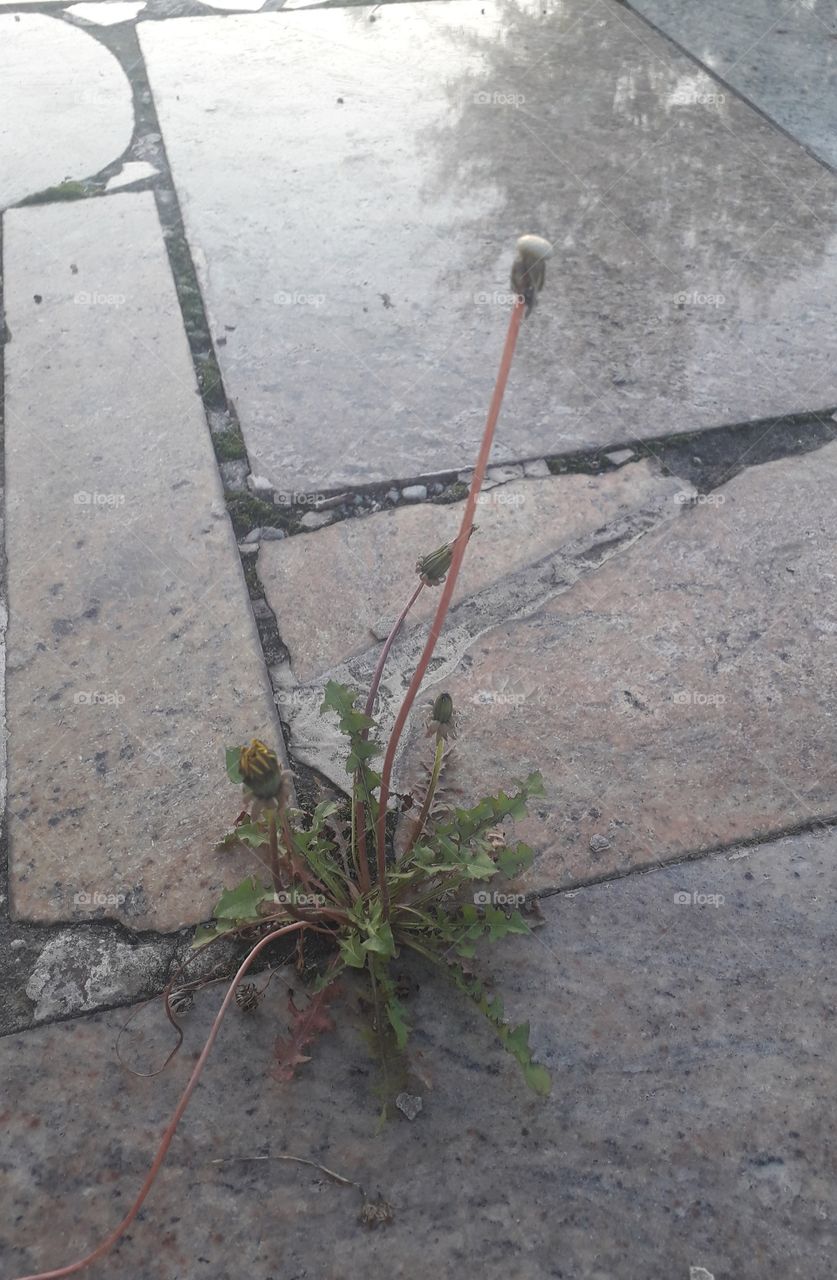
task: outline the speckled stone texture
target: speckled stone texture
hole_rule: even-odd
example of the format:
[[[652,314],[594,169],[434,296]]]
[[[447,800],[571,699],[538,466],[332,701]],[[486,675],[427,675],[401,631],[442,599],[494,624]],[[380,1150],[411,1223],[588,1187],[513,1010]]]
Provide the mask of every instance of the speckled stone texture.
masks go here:
[[[799,458],[751,468],[577,583],[530,617],[499,626],[474,639],[455,672],[427,689],[428,700],[444,686],[462,712],[461,731],[447,776],[450,800],[472,800],[538,767],[544,773],[547,795],[535,804],[524,831],[539,854],[526,883],[540,887],[556,887],[756,836],[761,838],[837,814],[837,701],[831,676],[833,641],[837,628],[837,443]],[[402,780],[411,786],[417,777],[415,754]]]
[[[495,457],[513,459],[824,406],[837,400],[830,339],[835,292],[835,180],[804,150],[715,82],[624,6],[608,0],[506,6],[486,0],[141,23],[139,35],[181,205],[227,385],[238,409],[252,465],[283,491],[311,491],[472,465],[507,324],[509,273],[515,238],[524,230],[544,234],[557,245],[542,303],[524,327],[503,413]],[[419,82],[402,70],[420,68]]]
[[[383,641],[418,583],[416,560],[457,537],[464,503],[402,507],[365,518],[346,520],[307,536],[262,544],[259,554],[259,575],[289,651],[294,674],[301,682],[313,679],[349,657]],[[643,462],[632,468],[598,476],[579,475],[515,481],[489,489],[479,496],[475,519],[478,531],[472,536],[457,587],[456,601],[484,590],[520,571],[648,501],[684,489],[682,482],[664,477],[655,463]],[[426,587],[404,624],[404,632],[434,617],[440,591]],[[512,591],[507,606],[514,607]]]
[[[68,179],[78,180],[91,176],[118,157],[130,143],[133,126],[133,113],[130,83],[113,55],[87,34],[55,18],[37,14],[16,15],[8,12],[0,14],[0,209]]]
[[[9,211],[4,218],[7,320],[14,338],[6,348],[7,545],[10,599],[8,713],[10,738],[9,801],[12,906],[16,917],[44,922],[112,917],[138,928],[169,930],[206,917],[224,882],[226,861],[213,847],[238,810],[235,789],[225,780],[223,748],[252,736],[278,738],[275,711],[189,353],[151,193]]]
[[[377,1133],[372,1071],[349,996],[337,1010],[338,1030],[319,1041],[303,1078],[283,1088],[266,1077],[273,1035],[283,1022],[287,970],[276,976],[259,1013],[230,1016],[149,1201],[118,1250],[90,1272],[91,1280],[198,1280],[341,1280],[381,1273],[408,1280],[476,1274],[495,1280],[690,1279],[690,1267],[702,1267],[717,1280],[831,1280],[835,1247],[833,1078],[837,840],[832,832],[636,876],[544,901],[545,924],[531,937],[506,940],[490,956],[509,1015],[531,1019],[534,1045],[554,1076],[553,1096],[535,1100],[476,1013],[416,967],[419,990],[408,1002],[414,1050],[433,1085],[415,1122],[398,1119]],[[170,1070],[155,1079],[133,1077],[114,1059],[114,1039],[127,1010],[51,1026],[0,1041],[0,1060],[10,1105],[1,1116],[5,1134],[2,1269],[6,1277],[69,1261],[99,1240],[127,1209],[220,1000],[216,990],[185,1017],[186,1046]],[[267,1153],[309,1157],[385,1196],[395,1209],[394,1224],[371,1233],[358,1224],[359,1194],[310,1169],[276,1161],[212,1163],[219,1158]],[[136,1070],[152,1070],[171,1044],[161,1008],[144,1008],[121,1043],[123,1054]]]
[[[681,44],[801,142],[832,165],[837,167],[837,100],[828,87],[837,68],[837,13],[833,0],[802,0],[788,4],[776,4],[774,0],[703,0],[698,4],[685,4],[680,0],[629,0],[632,7]]]

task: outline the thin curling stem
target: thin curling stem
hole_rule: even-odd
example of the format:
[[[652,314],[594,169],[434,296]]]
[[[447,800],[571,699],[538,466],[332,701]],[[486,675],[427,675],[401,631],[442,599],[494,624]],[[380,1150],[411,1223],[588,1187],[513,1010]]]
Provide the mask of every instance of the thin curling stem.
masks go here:
[[[507,335],[480,449],[450,567],[424,649],[415,670],[388,742],[383,765],[379,797],[379,809],[376,835],[378,868],[383,916],[389,918],[389,894],[386,879],[386,858],[385,847],[386,819],[391,779],[396,750],[408,716],[419,690],[440,635],[451,600],[468,541],[467,531],[471,528],[478,495],[482,486],[523,315],[524,299],[518,296],[511,312]]]
[[[135,1219],[151,1188],[163,1163],[179,1123],[197,1084],[229,1006],[234,998],[236,988],[259,953],[270,943],[280,936],[309,927],[305,922],[294,922],[271,932],[256,944],[242,963],[232,981],[222,1004],[215,1018],[209,1035],[164,1134],[146,1178],[129,1211],[117,1226],[95,1250],[75,1262],[59,1268],[22,1277],[16,1280],[61,1280],[86,1268],[107,1254]]]

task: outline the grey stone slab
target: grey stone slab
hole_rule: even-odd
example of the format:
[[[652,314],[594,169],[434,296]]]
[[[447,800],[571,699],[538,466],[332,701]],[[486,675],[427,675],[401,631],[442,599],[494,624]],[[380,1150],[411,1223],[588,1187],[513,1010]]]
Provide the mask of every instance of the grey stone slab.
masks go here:
[[[429,699],[443,686],[462,710],[461,734],[446,777],[450,800],[473,799],[537,767],[543,771],[547,790],[522,829],[538,853],[526,882],[532,887],[555,887],[837,817],[837,698],[831,673],[833,638],[837,631],[837,443],[816,452],[752,468],[650,532],[645,538],[549,600],[539,612],[482,634],[464,651],[457,671],[446,671],[426,690]],[[406,749],[405,782],[416,782],[419,761]],[[412,746],[427,752],[416,724]]]
[[[301,683],[313,680],[386,637],[417,584],[416,561],[457,536],[464,503],[402,507],[344,521],[305,537],[294,537],[260,549],[259,574],[288,650],[294,674]],[[509,611],[515,608],[514,575],[648,501],[670,495],[684,487],[680,481],[662,476],[655,464],[645,462],[618,475],[577,475],[513,482],[479,495],[474,533],[457,587],[457,601],[509,579]],[[426,587],[404,624],[404,632],[433,619],[439,591]]]
[[[699,4],[684,4],[677,0],[630,0],[631,6],[674,39],[810,149],[837,167],[837,97],[832,90],[837,63],[837,11],[832,0],[797,0],[779,5],[773,0],[704,0]]]
[[[667,869],[544,901],[545,925],[529,938],[509,938],[486,955],[509,1016],[531,1020],[533,1045],[554,1076],[552,1096],[535,1100],[478,1015],[422,968],[403,963],[420,988],[407,999],[414,1055],[428,1081],[418,1118],[376,1129],[375,1079],[350,991],[335,1009],[337,1028],[312,1046],[312,1060],[292,1086],[283,1088],[267,1077],[273,1038],[285,1026],[288,972],[278,971],[258,1012],[245,1017],[233,1008],[146,1206],[115,1253],[99,1264],[100,1274],[146,1280],[294,1277],[340,1280],[381,1272],[406,1280],[476,1274],[495,1280],[663,1280],[765,1280],[832,1280],[835,1246],[833,1090],[837,841],[833,832]],[[153,1079],[132,1076],[115,1058],[113,1044],[128,1011],[86,1017],[0,1040],[6,1143],[2,1272],[11,1276],[68,1262],[97,1243],[126,1212],[219,1003],[218,990],[201,995],[184,1021],[186,1044],[172,1067]],[[173,1038],[159,1005],[141,1010],[121,1042],[122,1054],[134,1070],[150,1071],[164,1060]],[[288,1154],[315,1160],[391,1202],[393,1223],[372,1233],[358,1226],[360,1196],[312,1169],[278,1161],[235,1161],[250,1154]]]
[[[515,238],[524,230],[546,234],[557,246],[541,304],[524,327],[494,452],[498,462],[827,405],[837,400],[830,336],[835,296],[835,180],[814,159],[732,94],[693,102],[683,86],[711,96],[718,86],[623,5],[573,0],[551,7],[529,0],[511,10],[490,0],[454,0],[446,5],[397,5],[140,24],[140,40],[213,327],[236,326],[218,356],[239,412],[252,463],[280,488],[316,491],[353,482],[405,478],[473,464],[507,324],[509,271]],[[421,66],[421,92],[403,68]]]
[[[223,770],[223,747],[252,737],[277,736],[273,705],[151,192],[9,211],[3,219],[7,318],[14,339],[6,348],[7,545],[10,607],[9,685],[11,886],[15,915],[37,921],[114,917],[137,928],[169,929],[205,917],[223,880],[225,863],[212,848],[238,803]]]
[[[0,13],[0,209],[67,179],[84,179],[119,157],[128,145],[134,128],[131,87],[116,58],[92,37],[56,18],[40,15]]]

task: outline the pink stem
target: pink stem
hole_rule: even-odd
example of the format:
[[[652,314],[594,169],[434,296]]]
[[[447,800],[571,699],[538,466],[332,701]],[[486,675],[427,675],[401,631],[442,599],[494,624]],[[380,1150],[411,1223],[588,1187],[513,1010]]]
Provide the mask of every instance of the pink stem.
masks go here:
[[[385,872],[385,837],[387,808],[392,771],[398,742],[436,646],[451,600],[469,538],[467,533],[473,521],[477,497],[482,485],[523,314],[524,300],[519,294],[510,315],[508,331],[481,445],[450,567],[425,646],[400,709],[387,746],[383,766],[379,796],[379,810],[376,836],[379,878],[384,919],[389,915],[389,896]]]
[[[208,1038],[164,1134],[151,1167],[137,1196],[127,1214],[113,1231],[94,1251],[75,1262],[56,1269],[18,1278],[18,1280],[56,1280],[77,1273],[107,1254],[138,1214],[163,1163],[179,1123],[197,1084],[228,1008],[234,997],[236,987],[260,951],[279,936],[308,927],[304,922],[295,922],[270,933],[256,944],[242,963],[232,982],[214,1021]]]

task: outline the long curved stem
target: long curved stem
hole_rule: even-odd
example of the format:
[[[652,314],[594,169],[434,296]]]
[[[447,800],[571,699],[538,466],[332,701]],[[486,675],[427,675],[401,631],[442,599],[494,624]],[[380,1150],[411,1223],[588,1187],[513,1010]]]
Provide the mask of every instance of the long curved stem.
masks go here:
[[[387,806],[394,760],[400,738],[439,638],[450,604],[468,541],[466,532],[472,525],[478,495],[482,485],[523,314],[524,300],[519,294],[510,315],[508,331],[484,432],[450,567],[424,649],[417,665],[390,736],[384,759],[379,796],[379,808],[376,837],[379,867],[385,861],[385,841]],[[381,881],[381,897],[384,919],[389,915],[389,895],[385,877]]]
[[[214,1021],[208,1037],[170,1121],[164,1133],[153,1162],[138,1194],[127,1214],[117,1226],[95,1250],[73,1263],[52,1270],[17,1278],[17,1280],[58,1280],[81,1271],[107,1254],[137,1216],[163,1163],[179,1123],[197,1084],[228,1008],[234,998],[236,987],[259,953],[271,942],[282,935],[309,927],[305,922],[295,922],[273,931],[255,945],[238,969]]]

